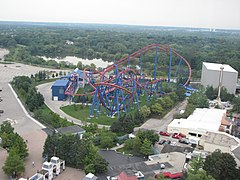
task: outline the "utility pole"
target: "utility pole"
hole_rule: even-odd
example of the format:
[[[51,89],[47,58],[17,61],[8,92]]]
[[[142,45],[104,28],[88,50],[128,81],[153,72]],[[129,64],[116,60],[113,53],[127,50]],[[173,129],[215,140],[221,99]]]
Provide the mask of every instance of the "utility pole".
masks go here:
[[[221,107],[221,97],[220,99],[222,85],[223,77],[223,70],[224,68],[223,63],[220,68],[219,84],[218,93],[217,99],[218,103],[219,106]]]

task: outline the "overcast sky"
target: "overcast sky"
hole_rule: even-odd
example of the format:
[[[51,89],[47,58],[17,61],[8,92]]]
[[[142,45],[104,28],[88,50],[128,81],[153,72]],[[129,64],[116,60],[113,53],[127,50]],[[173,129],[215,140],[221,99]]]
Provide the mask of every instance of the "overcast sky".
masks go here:
[[[240,29],[240,0],[1,0],[0,5],[0,21],[25,21],[48,22],[64,22],[89,23],[125,24],[144,25],[169,26],[192,27],[217,28]]]

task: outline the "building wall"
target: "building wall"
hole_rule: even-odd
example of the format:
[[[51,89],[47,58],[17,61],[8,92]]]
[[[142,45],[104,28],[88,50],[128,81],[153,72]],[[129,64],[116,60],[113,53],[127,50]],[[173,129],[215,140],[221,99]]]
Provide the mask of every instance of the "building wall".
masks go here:
[[[59,101],[67,100],[66,99],[66,95],[64,94],[66,89],[66,87],[62,86],[53,86],[52,89],[52,100],[54,100],[54,97],[57,96]]]
[[[219,85],[220,70],[218,71],[212,70],[208,70],[203,64],[202,68],[201,83],[204,87],[210,86],[214,86],[212,87],[217,88]],[[223,78],[222,85],[227,89],[229,93],[235,94],[237,81],[238,73],[236,72],[229,72],[223,71]]]
[[[223,146],[210,143],[206,142],[203,144],[203,146],[205,151],[212,152],[213,152],[218,149],[222,150],[221,151],[221,152],[226,153],[231,153],[230,147]]]
[[[199,131],[195,129],[182,128],[170,126],[168,124],[167,131],[169,133],[182,133],[186,135],[188,137],[193,136],[195,135],[191,135],[188,133],[193,133],[197,135],[194,137],[199,137],[199,135],[202,135],[206,133],[202,131]]]

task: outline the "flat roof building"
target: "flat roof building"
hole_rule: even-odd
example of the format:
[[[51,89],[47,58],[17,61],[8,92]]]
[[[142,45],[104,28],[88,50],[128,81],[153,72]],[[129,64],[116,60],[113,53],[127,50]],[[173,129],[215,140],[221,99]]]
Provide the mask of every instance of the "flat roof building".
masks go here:
[[[224,132],[207,132],[206,134],[202,136],[199,142],[199,145],[201,145],[205,151],[212,152],[213,152],[218,149],[225,153],[231,153],[231,151],[237,147],[239,146],[240,140],[237,138]]]
[[[200,138],[204,133],[205,135],[208,131],[217,132],[218,132],[222,124],[222,122],[226,117],[226,110],[218,109],[196,108],[192,115],[191,115],[186,119],[175,119],[168,125],[167,132],[170,133],[182,133],[188,136],[195,136]]]
[[[226,88],[229,93],[234,94],[235,94],[236,90],[238,74],[238,72],[229,65],[225,64],[203,62],[202,66],[201,83],[204,87],[211,86],[213,86],[213,88],[217,88],[219,87],[220,73],[221,69],[219,68],[223,67],[222,86]]]
[[[54,84],[53,84],[51,88],[52,88],[52,100],[58,100],[56,101],[60,100],[61,101],[66,100],[65,90],[67,89],[69,82],[69,80],[61,79],[57,80],[56,80]]]

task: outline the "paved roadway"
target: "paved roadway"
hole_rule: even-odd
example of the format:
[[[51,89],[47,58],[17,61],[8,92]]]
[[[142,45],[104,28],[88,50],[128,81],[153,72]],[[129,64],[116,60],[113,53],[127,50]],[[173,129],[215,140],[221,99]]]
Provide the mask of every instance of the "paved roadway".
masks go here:
[[[0,94],[3,100],[0,104],[0,109],[5,111],[0,117],[0,124],[7,119],[10,119],[16,132],[18,132],[24,139],[28,141],[29,156],[27,157],[25,162],[26,168],[24,175],[25,177],[29,177],[33,175],[37,170],[41,169],[42,161],[42,157],[41,159],[43,148],[44,143],[47,136],[45,132],[41,130],[44,126],[39,123],[34,122],[33,119],[28,116],[24,111],[17,98],[9,85],[9,83],[13,78],[14,76],[18,76],[25,75],[29,76],[36,73],[41,70],[49,70],[51,69],[37,67],[16,63],[12,64],[5,65],[0,63],[0,88],[2,91]],[[78,179],[75,177],[82,177],[84,173],[78,170],[72,169],[70,169],[64,172],[63,175],[58,177],[58,179]],[[2,170],[2,167],[7,154],[4,150],[0,150],[0,179],[2,180],[7,179]],[[33,160],[35,163],[35,168],[31,166]],[[56,70],[57,72],[60,70]]]
[[[170,124],[173,119],[173,115],[177,113],[179,113],[180,110],[185,109],[185,108],[187,104],[187,100],[184,100],[184,101],[175,107],[167,114],[161,119],[152,119],[152,118],[147,121],[141,126],[134,129],[134,131],[136,131],[140,128],[141,129],[146,129],[153,130],[157,132],[164,131],[168,130],[167,129],[168,124]]]

